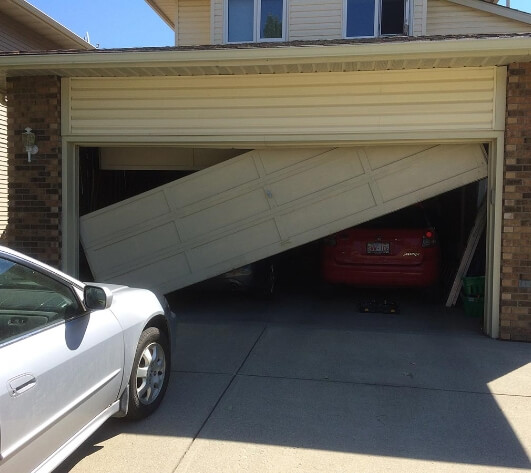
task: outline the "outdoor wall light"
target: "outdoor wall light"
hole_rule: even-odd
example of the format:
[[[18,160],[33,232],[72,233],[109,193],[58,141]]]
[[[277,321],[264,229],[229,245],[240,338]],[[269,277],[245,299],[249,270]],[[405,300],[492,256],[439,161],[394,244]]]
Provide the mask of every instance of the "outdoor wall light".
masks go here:
[[[38,152],[38,148],[35,144],[35,135],[30,127],[25,128],[26,132],[22,134],[23,144],[28,155],[28,162],[31,162],[31,156],[36,154]]]

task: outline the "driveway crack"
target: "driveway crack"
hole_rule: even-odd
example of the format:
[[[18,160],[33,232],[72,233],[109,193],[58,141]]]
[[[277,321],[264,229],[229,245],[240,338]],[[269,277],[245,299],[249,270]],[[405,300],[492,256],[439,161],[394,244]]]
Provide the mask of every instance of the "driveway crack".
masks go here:
[[[184,459],[189,452],[192,446],[203,430],[227,392],[229,390],[240,371],[245,364],[247,360],[263,336],[267,329],[267,324],[265,324],[252,346],[239,366],[232,375],[231,379],[221,394],[216,402],[192,439],[185,451],[179,459],[175,467],[174,472],[177,470]]]

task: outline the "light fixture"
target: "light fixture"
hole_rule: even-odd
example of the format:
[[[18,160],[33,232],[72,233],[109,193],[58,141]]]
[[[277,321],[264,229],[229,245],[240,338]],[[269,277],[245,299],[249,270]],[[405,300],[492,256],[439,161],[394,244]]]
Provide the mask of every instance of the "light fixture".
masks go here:
[[[35,135],[30,127],[25,127],[26,132],[21,134],[22,136],[23,144],[28,155],[28,162],[31,162],[31,156],[38,152],[38,148],[35,144]]]

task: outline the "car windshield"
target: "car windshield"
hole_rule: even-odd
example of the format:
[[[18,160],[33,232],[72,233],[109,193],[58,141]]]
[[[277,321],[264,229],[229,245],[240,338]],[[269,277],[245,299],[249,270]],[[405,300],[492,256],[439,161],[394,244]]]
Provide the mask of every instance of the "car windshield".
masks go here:
[[[369,228],[371,229],[376,228],[380,229],[387,228],[403,228],[408,229],[423,228],[431,226],[422,207],[418,206],[411,206],[382,216],[359,225],[359,228]]]

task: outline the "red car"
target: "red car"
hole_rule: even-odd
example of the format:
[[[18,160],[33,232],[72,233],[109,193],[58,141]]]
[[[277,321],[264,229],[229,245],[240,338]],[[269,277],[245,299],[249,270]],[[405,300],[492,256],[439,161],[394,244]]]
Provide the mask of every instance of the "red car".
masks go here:
[[[325,282],[335,284],[342,284],[365,287],[425,287],[432,286],[438,281],[441,261],[441,252],[436,232],[427,219],[423,209],[419,204],[392,213],[332,235],[324,239],[322,258],[322,275]]]

